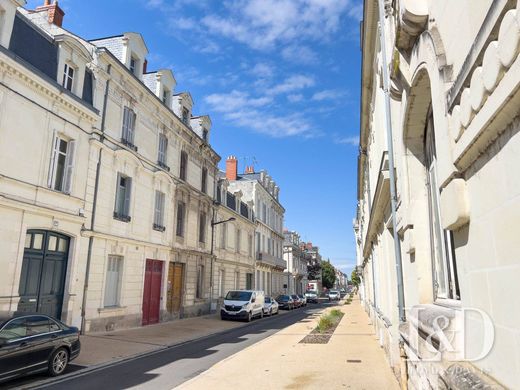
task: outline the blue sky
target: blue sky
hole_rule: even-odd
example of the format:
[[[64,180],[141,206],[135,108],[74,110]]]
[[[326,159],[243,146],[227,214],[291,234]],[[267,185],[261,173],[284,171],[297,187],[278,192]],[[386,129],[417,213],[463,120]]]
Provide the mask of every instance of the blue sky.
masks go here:
[[[150,51],[148,69],[171,68],[177,81],[176,92],[189,91],[194,98],[194,115],[210,114],[213,123],[211,143],[222,158],[221,168],[228,154],[239,157],[239,170],[254,163],[256,170],[266,169],[281,188],[281,201],[286,209],[285,226],[300,233],[303,239],[319,246],[324,257],[349,274],[355,263],[355,252],[352,224],[356,202],[356,172],[359,119],[360,48],[359,41],[359,22],[362,10],[362,0],[90,0],[60,0],[60,6],[65,10],[64,27],[81,36],[90,39],[132,31],[141,32]],[[29,0],[27,6],[30,10],[41,4],[43,0]]]

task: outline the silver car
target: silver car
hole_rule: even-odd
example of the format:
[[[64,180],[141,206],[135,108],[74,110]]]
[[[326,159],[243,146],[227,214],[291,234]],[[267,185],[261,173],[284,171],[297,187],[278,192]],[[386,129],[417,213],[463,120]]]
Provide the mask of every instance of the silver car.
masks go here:
[[[329,293],[329,298],[331,301],[334,300],[338,300],[340,299],[340,295],[339,291],[335,290],[330,290]]]
[[[270,316],[274,314],[278,314],[279,310],[279,306],[276,300],[271,297],[267,296],[264,300],[264,314]]]

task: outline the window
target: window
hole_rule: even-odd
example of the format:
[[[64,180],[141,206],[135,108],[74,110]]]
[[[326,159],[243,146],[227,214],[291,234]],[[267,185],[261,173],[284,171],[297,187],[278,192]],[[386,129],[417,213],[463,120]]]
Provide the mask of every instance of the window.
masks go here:
[[[61,137],[55,135],[53,139],[53,149],[51,158],[48,185],[52,189],[66,193],[70,193],[72,189],[72,178],[75,149],[75,141],[69,139],[68,141]]]
[[[201,186],[201,190],[203,193],[207,193],[207,180],[208,172],[206,167],[203,167],[202,169]]]
[[[262,203],[262,221],[265,223],[267,223],[267,211],[266,204],[264,203]]]
[[[182,122],[188,126],[189,126],[189,111],[188,109],[183,107],[182,112]]]
[[[26,324],[27,318],[23,317],[21,318],[17,318],[12,320],[5,325],[0,332],[0,337],[9,340],[16,340],[14,339],[22,338],[27,336],[27,328]]]
[[[249,257],[252,257],[253,255],[253,237],[250,233],[248,236],[248,253]]]
[[[184,237],[184,229],[185,209],[185,204],[182,202],[178,202],[177,207],[176,229],[176,235],[180,237]]]
[[[224,223],[220,225],[221,231],[220,242],[220,246],[223,250],[224,249],[226,248],[227,236],[227,225]]]
[[[131,72],[135,75],[137,74],[138,64],[138,60],[133,56],[131,56],[130,61],[130,66],[129,68]]]
[[[260,290],[259,289],[261,288],[260,283],[260,272],[258,269],[256,272],[256,282],[255,280],[256,289]]]
[[[27,336],[31,336],[43,334],[48,333],[52,330],[50,330],[51,321],[47,317],[41,316],[31,316],[26,319],[26,326]]]
[[[64,71],[63,75],[62,86],[66,89],[70,91],[72,91],[74,79],[74,68],[68,64],[64,64]]]
[[[197,267],[197,277],[196,294],[196,298],[201,299],[203,298],[204,288],[204,266],[199,264]]]
[[[236,230],[236,252],[239,253],[240,253],[241,247],[241,231],[238,227]]]
[[[260,247],[261,243],[260,238],[261,237],[259,232],[254,233],[256,234],[256,251],[257,253],[261,251],[261,245]]]
[[[253,282],[252,284],[253,278],[253,274],[251,273],[246,273],[246,288],[247,290],[251,290],[253,287]]]
[[[122,271],[123,258],[120,256],[108,256],[108,263],[107,268],[105,289],[104,300],[104,307],[110,307],[119,306],[120,302],[120,291]]]
[[[131,189],[132,179],[118,172],[117,179],[116,198],[114,214],[114,218],[126,222],[130,222],[131,218],[129,214],[130,209]]]
[[[426,157],[427,183],[429,198],[430,230],[431,254],[433,260],[434,276],[434,294],[436,298],[460,299],[460,294],[453,241],[453,232],[442,229],[441,222],[440,206],[439,202],[440,194],[437,183],[436,170],[436,161],[435,140],[432,114],[430,113],[426,127],[425,146]]]
[[[180,174],[179,172],[180,178],[181,180],[186,181],[187,177],[187,172],[188,156],[187,152],[183,151],[181,151],[180,162]]]
[[[206,214],[205,212],[201,212],[199,216],[199,241],[200,243],[204,243],[205,242],[206,234]]]
[[[137,151],[137,147],[135,147],[134,142],[136,115],[134,111],[128,107],[124,107],[123,117],[122,134],[122,143],[129,147],[135,151]]]
[[[203,140],[206,142],[208,142],[208,133],[209,133],[207,129],[203,128],[202,135]]]
[[[165,134],[160,132],[159,137],[158,158],[158,165],[163,168],[169,171],[169,168],[167,164],[167,154],[168,140]]]
[[[169,105],[169,101],[170,91],[165,88],[164,87],[163,92],[162,99],[163,103],[167,106]]]
[[[155,203],[154,218],[153,229],[160,231],[165,231],[164,222],[164,212],[165,198],[165,194],[159,191],[155,191]]]

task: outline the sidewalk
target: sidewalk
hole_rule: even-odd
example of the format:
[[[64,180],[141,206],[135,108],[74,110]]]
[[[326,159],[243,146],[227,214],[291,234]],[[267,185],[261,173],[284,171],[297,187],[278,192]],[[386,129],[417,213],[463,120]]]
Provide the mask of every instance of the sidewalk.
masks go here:
[[[214,314],[184,319],[137,328],[108,332],[90,334],[81,336],[82,349],[78,358],[74,360],[71,364],[83,366],[97,366],[132,357],[157,350],[164,349],[170,346],[245,325],[241,322],[221,321],[219,315]]]
[[[338,389],[342,388],[361,389],[399,389],[398,383],[391,370],[377,341],[372,327],[368,325],[369,319],[356,297],[350,305],[335,306],[343,311],[345,315],[327,344],[302,344],[298,342],[316,326],[319,316],[315,316],[301,321],[250,347],[220,362],[202,374],[180,386],[181,389],[218,389],[241,388],[248,384],[258,389]]]

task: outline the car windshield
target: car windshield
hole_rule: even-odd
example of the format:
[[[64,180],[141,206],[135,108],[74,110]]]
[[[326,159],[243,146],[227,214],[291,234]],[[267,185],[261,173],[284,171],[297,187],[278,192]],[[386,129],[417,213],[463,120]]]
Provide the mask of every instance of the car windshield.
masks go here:
[[[253,292],[243,291],[229,291],[226,296],[225,298],[226,300],[243,301],[249,301],[251,297],[252,293]]]
[[[298,296],[296,295],[292,295],[293,300],[294,299],[298,299]]]
[[[283,295],[279,296],[275,299],[278,301],[280,301],[285,302],[289,300],[289,296]]]
[[[270,303],[270,298],[266,297],[264,300],[265,303]]]

